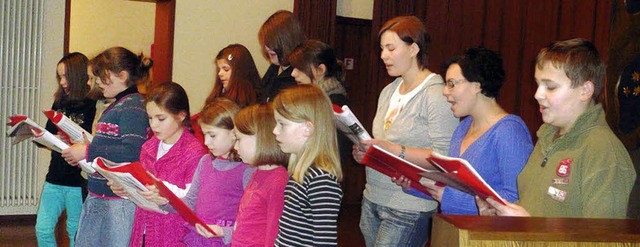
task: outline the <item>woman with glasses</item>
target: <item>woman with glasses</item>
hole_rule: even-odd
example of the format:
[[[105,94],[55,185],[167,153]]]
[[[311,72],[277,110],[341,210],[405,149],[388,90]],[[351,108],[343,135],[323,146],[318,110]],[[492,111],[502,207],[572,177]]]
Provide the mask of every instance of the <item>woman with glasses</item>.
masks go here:
[[[388,151],[412,162],[424,162],[432,149],[442,153],[447,153],[451,136],[458,122],[449,109],[445,97],[441,94],[444,87],[443,78],[427,69],[427,57],[430,40],[423,23],[416,16],[399,16],[386,22],[379,33],[381,56],[389,75],[398,78],[385,87],[379,97],[377,110],[372,126],[373,139],[354,146],[353,154],[356,161],[360,162],[367,148],[374,144]],[[437,208],[437,202],[414,197],[403,192],[401,187],[395,185],[389,177],[371,168],[366,168],[367,181],[363,195],[362,210],[360,225],[367,246],[424,246],[429,238],[431,216]]]
[[[462,55],[454,57],[445,63],[446,73],[446,80],[443,94],[451,105],[451,110],[456,117],[466,117],[460,123],[454,132],[451,141],[448,156],[461,158],[467,160],[487,183],[502,197],[508,201],[513,202],[518,200],[517,177],[527,161],[533,147],[531,137],[525,124],[521,118],[515,115],[509,114],[500,106],[496,100],[505,75],[500,55],[485,48],[468,48]],[[431,184],[423,183],[434,198],[440,202],[441,214],[454,214],[477,215],[478,210],[473,196],[450,187],[442,187]],[[412,190],[411,194],[417,195],[421,193]],[[406,189],[409,183],[402,179]]]

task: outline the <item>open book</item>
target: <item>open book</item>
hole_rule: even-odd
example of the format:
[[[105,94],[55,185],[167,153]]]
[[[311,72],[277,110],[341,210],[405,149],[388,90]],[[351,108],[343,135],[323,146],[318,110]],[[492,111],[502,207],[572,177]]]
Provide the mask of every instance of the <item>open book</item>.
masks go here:
[[[69,118],[63,114],[59,112],[52,110],[44,110],[43,112],[45,116],[55,124],[60,131],[61,135],[66,135],[73,143],[77,143],[84,142],[83,134],[91,142],[93,137],[91,134]]]
[[[155,203],[147,200],[137,192],[138,190],[147,191],[146,185],[150,185],[154,184],[153,179],[147,173],[140,162],[130,162],[116,163],[97,156],[93,163],[94,168],[103,176],[114,183],[122,187],[128,194],[128,199],[130,200],[143,209],[166,214],[167,212],[163,210]]]
[[[60,152],[69,147],[69,145],[26,116],[22,115],[10,116],[10,122],[6,124],[11,127],[10,128],[7,135],[14,138],[12,142],[14,145],[28,139],[53,151]],[[80,168],[87,173],[93,173],[95,172],[90,163],[85,160],[81,160],[79,163]],[[62,130],[58,133],[64,133]]]
[[[333,110],[337,129],[344,133],[354,144],[359,144],[361,140],[367,140],[371,139],[371,137],[364,127],[352,112],[347,105],[341,107],[333,103]]]
[[[131,162],[115,163],[100,157],[94,159],[94,165],[97,171],[109,180],[123,187],[128,194],[128,199],[143,209],[166,214],[168,212],[162,209],[155,203],[147,200],[136,191],[148,191],[145,185],[155,185],[161,196],[166,198],[173,207],[182,218],[191,225],[200,224],[213,234],[216,233],[211,229],[178,197],[161,181],[149,175],[140,162]]]
[[[434,172],[414,164],[398,157],[375,145],[372,145],[366,152],[361,162],[364,165],[372,168],[392,178],[397,178],[403,175],[411,181],[410,186],[428,195],[431,195],[423,185],[419,182],[423,178],[421,174]]]
[[[468,161],[460,158],[455,158],[442,155],[432,151],[431,157],[427,158],[431,163],[442,171],[442,173],[424,172],[419,174],[422,176],[431,180],[443,183],[451,187],[469,194],[478,196],[486,200],[487,197],[492,197],[493,199],[506,205],[506,200],[504,199],[492,188],[485,181],[471,165]]]

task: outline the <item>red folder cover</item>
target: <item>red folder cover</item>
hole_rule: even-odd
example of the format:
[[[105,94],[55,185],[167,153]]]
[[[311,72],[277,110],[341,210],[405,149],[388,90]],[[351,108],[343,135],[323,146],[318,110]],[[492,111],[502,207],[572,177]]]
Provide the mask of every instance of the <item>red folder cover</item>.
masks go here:
[[[366,152],[361,162],[364,165],[372,168],[392,178],[397,178],[402,175],[411,180],[410,186],[430,196],[430,194],[425,187],[421,185],[420,181],[422,178],[421,173],[430,173],[431,171],[404,160],[373,144]]]
[[[442,170],[445,174],[427,173],[421,173],[422,176],[448,185],[454,188],[472,195],[477,195],[486,200],[487,197],[492,197],[493,199],[506,205],[506,201],[487,184],[484,180],[470,164],[469,162],[463,159],[450,157],[433,152],[429,158],[427,158],[432,164]]]
[[[190,208],[178,197],[160,180],[155,179],[154,183],[158,190],[161,196],[169,200],[169,202],[182,218],[191,225],[195,227],[196,224],[200,224],[212,234],[216,235],[216,233],[203,221],[198,217],[194,211]]]
[[[121,173],[129,173],[143,185],[150,185],[154,184],[154,180],[149,176],[144,168],[140,162],[136,161],[137,162],[126,163],[115,165],[107,165],[104,159],[100,158],[96,160],[96,165],[103,169],[107,171]]]

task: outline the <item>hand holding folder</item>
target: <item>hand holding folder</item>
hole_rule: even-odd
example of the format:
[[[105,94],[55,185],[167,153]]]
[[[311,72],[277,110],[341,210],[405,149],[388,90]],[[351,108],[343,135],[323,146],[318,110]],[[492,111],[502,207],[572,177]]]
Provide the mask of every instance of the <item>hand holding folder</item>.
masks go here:
[[[135,162],[115,163],[99,157],[93,162],[97,169],[103,176],[117,184],[127,191],[128,199],[140,207],[144,209],[166,214],[167,212],[159,207],[158,202],[154,200],[150,200],[137,191],[143,191],[147,192],[155,188],[160,196],[164,197],[180,216],[191,225],[195,227],[196,224],[200,224],[206,229],[215,235],[214,231],[208,227],[206,223],[199,218],[194,211],[190,208],[178,197],[161,181],[147,171],[140,162]]]
[[[362,160],[362,164],[370,167],[392,178],[397,179],[403,176],[411,181],[410,186],[422,192],[427,195],[432,196],[427,189],[422,183],[426,181],[432,181],[438,186],[443,186],[445,185],[472,195],[476,195],[484,199],[490,197],[499,202],[506,205],[506,201],[488,185],[472,166],[464,159],[448,157],[434,152],[426,159],[440,170],[433,170],[427,169],[400,158],[373,144],[366,152]]]

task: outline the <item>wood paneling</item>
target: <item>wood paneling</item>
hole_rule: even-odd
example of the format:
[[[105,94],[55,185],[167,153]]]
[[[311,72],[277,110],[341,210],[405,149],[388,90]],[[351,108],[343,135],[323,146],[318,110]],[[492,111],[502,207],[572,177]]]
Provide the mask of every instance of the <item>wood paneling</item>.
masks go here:
[[[294,0],[294,12],[301,22],[303,28],[309,39],[316,39],[324,42],[333,46],[334,41],[336,18],[336,12],[337,0],[315,0],[311,1],[301,0]]]
[[[486,247],[499,246],[580,246],[584,247],[591,246],[640,246],[640,220],[622,219],[556,218],[524,217],[496,217],[449,215],[435,214],[434,219],[434,226],[432,230],[432,246],[482,246]]]
[[[350,108],[354,113],[362,122],[366,129],[370,132],[372,120],[365,117],[375,115],[375,99],[372,100],[369,98],[378,96],[373,92],[369,79],[370,69],[369,71],[370,60],[375,58],[370,58],[371,42],[361,42],[370,40],[371,32],[371,21],[359,19],[341,17],[337,17],[336,21],[335,36],[336,38],[334,48],[338,59],[350,58],[354,58],[354,66],[353,70],[345,70],[346,74],[346,84]],[[342,184],[344,193],[343,202],[346,204],[359,204],[362,199],[362,191],[364,190],[365,178],[364,167],[351,160],[351,163],[343,164],[343,170],[344,176]]]
[[[155,31],[153,48],[151,56],[154,62],[153,69],[153,84],[165,81],[172,81],[173,59],[173,50],[175,18],[175,10],[176,4],[175,0],[167,0],[165,1],[156,1]]]

